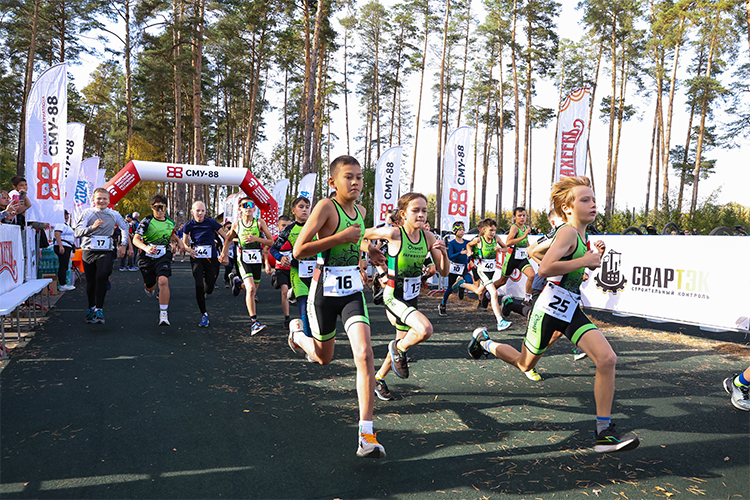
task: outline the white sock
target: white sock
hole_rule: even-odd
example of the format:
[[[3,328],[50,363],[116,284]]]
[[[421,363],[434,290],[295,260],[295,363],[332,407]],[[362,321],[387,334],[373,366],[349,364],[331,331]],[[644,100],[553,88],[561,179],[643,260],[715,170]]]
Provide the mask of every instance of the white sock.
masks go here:
[[[368,421],[360,420],[359,423],[359,430],[361,434],[372,434],[374,433],[373,426],[373,421]]]
[[[165,311],[167,311],[168,307],[168,305],[161,305],[160,303],[160,310]]]

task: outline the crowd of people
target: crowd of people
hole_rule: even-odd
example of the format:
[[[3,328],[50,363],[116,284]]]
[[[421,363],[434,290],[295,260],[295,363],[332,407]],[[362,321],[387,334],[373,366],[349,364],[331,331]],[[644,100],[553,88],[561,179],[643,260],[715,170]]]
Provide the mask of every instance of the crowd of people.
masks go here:
[[[599,267],[606,248],[602,241],[589,240],[586,229],[596,215],[596,202],[589,178],[565,178],[553,186],[549,215],[552,231],[531,244],[527,214],[523,206],[514,209],[511,229],[504,240],[497,235],[497,221],[486,218],[478,224],[479,236],[467,240],[463,223],[454,223],[448,243],[428,230],[426,197],[418,192],[403,195],[384,226],[365,228],[366,209],[357,203],[363,187],[363,172],[356,158],[342,155],[331,162],[328,186],[334,194],[313,204],[303,196],[292,201],[292,217],[280,216],[275,239],[264,220],[255,216],[256,208],[251,197],[240,198],[238,219],[222,224],[207,216],[204,202],[194,201],[190,220],[179,228],[167,214],[167,197],[158,193],[151,198],[151,214],[142,218],[136,213],[123,217],[111,208],[108,190],[95,189],[92,205],[73,222],[55,227],[55,245],[63,268],[77,242],[82,251],[88,307],[84,322],[103,325],[105,299],[115,258],[120,259],[120,271],[141,270],[145,295],[159,300],[159,325],[169,326],[170,278],[174,259],[189,256],[200,318],[198,327],[210,326],[205,297],[213,292],[223,265],[225,286],[237,297],[244,292],[251,337],[267,329],[257,314],[256,296],[264,270],[278,291],[290,349],[312,362],[327,366],[333,359],[338,317],[348,337],[355,367],[359,420],[357,457],[381,458],[387,455],[373,428],[374,397],[387,401],[396,399],[385,381],[391,371],[399,379],[409,378],[409,353],[434,335],[434,326],[418,303],[426,278],[436,273],[448,278],[448,286],[438,307],[438,316],[448,316],[448,299],[454,294],[461,300],[470,292],[476,295],[479,309],[491,306],[498,333],[511,327],[512,312],[529,319],[521,350],[492,338],[485,327],[476,328],[468,341],[468,354],[474,359],[491,355],[519,369],[531,382],[543,379],[536,369],[550,345],[564,336],[573,344],[575,361],[588,356],[596,366],[593,388],[596,408],[594,450],[601,453],[633,450],[640,444],[637,435],[618,432],[611,420],[617,356],[606,338],[580,308],[580,287],[588,271]],[[369,280],[367,265],[375,267],[372,288],[395,332],[385,359],[376,371],[371,341],[370,318],[363,291]],[[736,408],[750,410],[748,371],[725,380],[723,384]],[[497,293],[515,271],[527,277],[523,299]],[[18,218],[29,207],[13,193],[5,216]],[[296,304],[299,318],[292,318],[289,304]],[[536,273],[530,259],[539,265]]]

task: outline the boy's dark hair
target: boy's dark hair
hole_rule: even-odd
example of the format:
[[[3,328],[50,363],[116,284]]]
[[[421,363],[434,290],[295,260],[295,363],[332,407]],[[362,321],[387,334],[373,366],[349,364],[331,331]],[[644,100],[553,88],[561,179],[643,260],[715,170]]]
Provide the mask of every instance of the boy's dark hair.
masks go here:
[[[526,211],[525,207],[519,206],[515,208],[514,209],[513,213],[514,217],[516,215],[520,212],[524,212]]]
[[[491,226],[497,227],[497,223],[494,219],[488,218],[487,218],[480,222],[481,226],[482,225],[481,227],[493,227]]]
[[[299,196],[292,201],[292,208],[296,208],[297,205],[302,202],[306,202],[308,205],[311,204],[310,200],[306,197],[303,196]]]
[[[292,220],[289,216],[281,214],[278,218],[278,222],[291,222]]]
[[[151,200],[151,205],[153,205],[157,203],[162,203],[167,206],[167,200],[166,196],[160,193],[155,195],[154,195]]]
[[[15,187],[22,182],[26,182],[26,179],[22,176],[14,176],[11,180],[11,184]]]
[[[334,178],[338,170],[341,166],[350,165],[354,165],[361,166],[357,159],[352,156],[346,155],[342,155],[333,160],[330,165],[330,176]]]

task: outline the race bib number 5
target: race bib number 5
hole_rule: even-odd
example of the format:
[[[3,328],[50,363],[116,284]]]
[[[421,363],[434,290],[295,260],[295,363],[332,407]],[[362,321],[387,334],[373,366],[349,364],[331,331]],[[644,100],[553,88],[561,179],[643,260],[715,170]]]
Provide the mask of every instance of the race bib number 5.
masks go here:
[[[325,267],[323,275],[323,296],[341,297],[353,294],[362,290],[363,286],[358,266],[350,266],[346,267]]]
[[[548,282],[545,287],[537,302],[543,312],[570,324],[579,300],[576,295],[561,287]]]
[[[298,270],[300,278],[308,278],[312,277],[315,267],[316,262],[313,260],[308,260],[306,261],[298,261]]]

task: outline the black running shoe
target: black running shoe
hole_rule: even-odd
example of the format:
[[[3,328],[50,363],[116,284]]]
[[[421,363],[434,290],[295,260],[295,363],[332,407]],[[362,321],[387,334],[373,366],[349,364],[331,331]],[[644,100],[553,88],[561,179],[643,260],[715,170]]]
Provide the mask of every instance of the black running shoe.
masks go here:
[[[460,289],[459,287],[458,296],[459,300],[463,300],[465,296],[465,290],[462,286]]]
[[[477,327],[472,334],[472,338],[468,346],[468,351],[471,357],[475,359],[479,359],[484,354],[488,354],[488,352],[481,346],[480,341],[491,340],[486,330],[486,328],[482,327]]]
[[[379,399],[386,401],[391,401],[395,399],[389,389],[384,379],[380,380],[376,379],[375,384],[375,393]]]
[[[241,293],[242,281],[239,277],[234,277],[233,279],[232,290],[233,296],[237,296]]]
[[[505,295],[501,300],[502,304],[501,313],[503,317],[507,317],[509,316],[511,312],[510,307],[513,302],[513,297],[509,295]]]
[[[380,283],[379,279],[376,277],[373,281],[372,285],[373,293],[373,300],[374,304],[379,305],[383,305],[383,298],[384,290]]]
[[[608,453],[622,451],[629,451],[638,447],[640,443],[638,437],[633,434],[621,434],[615,430],[615,425],[611,423],[607,428],[595,436],[595,452],[600,453]]]
[[[446,305],[442,304],[439,304],[438,307],[438,315],[442,317],[444,317],[448,316],[446,310]]]
[[[480,304],[483,309],[487,309],[488,306],[490,302],[490,299],[489,292],[485,292],[481,299]]]
[[[397,347],[398,340],[392,340],[389,345],[389,350],[392,360],[392,368],[395,374],[400,378],[405,379],[409,377],[409,371],[407,358],[406,354],[400,351]]]

